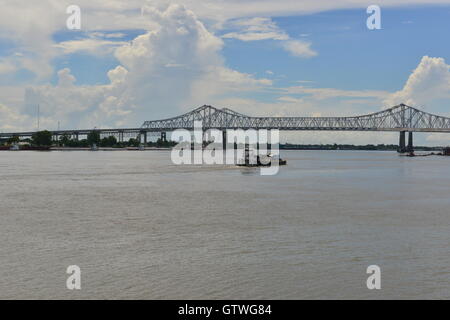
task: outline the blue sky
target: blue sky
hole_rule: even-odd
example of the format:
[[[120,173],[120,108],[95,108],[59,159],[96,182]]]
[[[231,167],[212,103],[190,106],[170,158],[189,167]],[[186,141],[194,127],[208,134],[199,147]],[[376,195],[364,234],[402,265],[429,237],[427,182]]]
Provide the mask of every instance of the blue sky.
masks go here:
[[[76,53],[65,55],[54,60],[55,69],[59,70],[66,67],[70,68],[77,80],[76,83],[80,85],[90,85],[104,83],[108,82],[107,72],[119,64],[118,60],[115,58],[113,54],[107,55],[97,56],[83,52],[76,52]],[[64,30],[53,35],[54,42],[60,42],[78,39],[82,39],[88,37],[87,32]],[[145,33],[145,30],[112,30],[108,33],[114,34],[116,33],[124,36],[114,39],[120,41],[131,41],[137,36]],[[52,83],[56,83],[57,79],[57,74],[55,73],[52,78]]]
[[[339,10],[303,16],[281,17],[272,17],[273,21],[293,38],[312,42],[313,48],[319,52],[319,56],[309,59],[299,59],[290,55],[271,40],[245,42],[235,39],[225,39],[226,44],[222,52],[228,67],[260,76],[267,76],[266,71],[270,70],[276,74],[277,83],[282,86],[287,86],[296,81],[303,80],[313,81],[315,86],[330,87],[351,90],[369,89],[380,90],[400,90],[409,75],[424,55],[442,57],[450,61],[450,44],[446,30],[450,30],[450,7],[446,6],[426,7],[419,6],[411,8],[394,8],[382,9],[382,30],[368,30],[366,26],[367,13],[362,9]],[[108,82],[106,72],[120,63],[112,56],[94,56],[83,53],[74,53],[54,60],[56,68],[70,67],[77,79],[77,84],[94,84]],[[55,41],[60,42],[86,37],[83,32],[70,31],[64,31],[54,34]],[[111,32],[124,34],[120,41],[131,41],[138,35],[145,33],[145,30],[111,30]],[[0,43],[0,54],[11,50],[12,42]],[[218,35],[224,35],[228,30],[219,30]],[[55,72],[53,82],[57,78]]]
[[[447,30],[450,30],[450,7],[417,7],[416,8],[386,9],[382,11],[382,30],[368,30],[366,26],[367,13],[363,10],[342,10],[303,16],[273,18],[275,22],[293,38],[302,38],[312,42],[314,49],[318,51],[318,56],[310,59],[298,59],[279,49],[268,41],[254,42],[244,42],[234,39],[228,40],[224,52],[228,66],[245,72],[263,75],[265,69],[287,77],[279,80],[280,85],[288,85],[297,80],[312,80],[318,86],[354,90],[364,89],[385,90],[400,90],[409,75],[424,55],[443,57],[449,61],[450,47]],[[307,37],[300,37],[302,33]]]
[[[33,121],[34,107],[39,103],[42,107],[42,123],[50,127],[59,121],[63,127],[138,126],[143,120],[173,116],[203,104],[234,108],[238,111],[254,115],[352,115],[373,112],[400,102],[413,104],[430,112],[450,115],[450,84],[448,31],[450,27],[450,3],[439,5],[426,5],[426,1],[415,0],[418,5],[406,7],[402,1],[381,2],[381,30],[368,30],[366,5],[343,2],[305,0],[297,7],[289,0],[252,2],[229,1],[227,6],[216,0],[145,1],[135,0],[124,3],[117,0],[99,1],[80,0],[83,27],[78,32],[65,28],[66,3],[43,2],[22,7],[37,19],[22,20],[10,16],[19,9],[6,6],[0,15],[0,114],[0,129],[28,128]],[[431,135],[420,138],[423,143],[436,143],[443,139]]]

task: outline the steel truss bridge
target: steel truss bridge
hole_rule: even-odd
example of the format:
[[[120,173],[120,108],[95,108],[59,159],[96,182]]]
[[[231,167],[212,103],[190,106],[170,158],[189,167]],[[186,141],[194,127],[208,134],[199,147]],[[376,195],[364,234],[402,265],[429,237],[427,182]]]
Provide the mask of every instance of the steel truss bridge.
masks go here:
[[[171,118],[161,120],[145,121],[140,128],[102,129],[70,130],[49,131],[57,138],[63,135],[67,135],[77,138],[86,135],[95,130],[102,136],[117,136],[121,142],[127,137],[144,138],[145,143],[147,140],[147,134],[160,132],[165,140],[166,133],[179,129],[194,130],[194,121],[202,121],[203,130],[214,129],[224,130],[231,129],[263,129],[270,130],[275,129],[289,131],[319,130],[324,131],[369,131],[400,132],[400,150],[412,148],[412,132],[450,132],[450,118],[431,114],[404,104],[400,104],[378,112],[365,115],[345,117],[255,117],[242,114],[227,108],[221,109],[205,105],[185,114]],[[10,133],[0,133],[0,138],[7,138],[15,136],[22,137],[31,137],[36,132],[12,132]],[[408,131],[410,140],[407,148],[405,145],[405,135]]]
[[[219,109],[209,106],[203,106],[183,115],[163,120],[149,121],[144,122],[141,128],[150,131],[171,131],[177,129],[184,129],[191,130],[194,126],[194,121],[202,121],[204,129],[216,128],[220,130],[231,129],[273,129],[294,131],[297,130],[329,130],[333,131],[337,130],[352,131],[400,131],[423,132],[450,132],[450,118],[430,114],[404,104],[400,104],[391,108],[378,112],[366,115],[347,117],[255,117],[249,116],[227,109]]]

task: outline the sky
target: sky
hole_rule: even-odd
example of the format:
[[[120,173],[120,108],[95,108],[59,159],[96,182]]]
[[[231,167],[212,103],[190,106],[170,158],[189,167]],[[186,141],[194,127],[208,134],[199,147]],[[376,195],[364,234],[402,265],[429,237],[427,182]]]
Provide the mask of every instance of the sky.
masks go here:
[[[376,2],[349,0],[336,1],[326,0],[173,0],[80,0],[76,1],[54,0],[31,1],[23,0],[3,0],[0,15],[0,132],[36,130],[38,104],[40,109],[40,129],[55,129],[126,127],[139,127],[145,121],[172,117],[206,104],[221,108],[226,107],[245,114],[258,116],[347,116],[367,114],[404,103],[435,114],[450,116],[450,43],[447,38],[450,27],[450,0],[422,1],[381,0]],[[394,133],[327,132],[282,133],[282,142],[303,143],[350,143],[359,144],[398,143],[398,135]],[[416,143],[423,145],[448,145],[450,140],[447,134],[417,134]],[[372,30],[367,27],[367,7],[374,4],[381,8],[381,28]],[[81,29],[69,30],[66,23],[73,13],[65,11],[71,4],[80,7]]]

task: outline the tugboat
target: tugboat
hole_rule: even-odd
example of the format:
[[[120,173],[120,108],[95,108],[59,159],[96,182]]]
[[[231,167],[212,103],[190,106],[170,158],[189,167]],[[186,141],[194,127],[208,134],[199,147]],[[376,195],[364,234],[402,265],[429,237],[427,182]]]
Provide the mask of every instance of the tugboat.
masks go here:
[[[237,164],[237,166],[254,167],[270,167],[273,163],[277,163],[278,161],[278,165],[287,165],[287,161],[282,159],[278,156],[275,157],[270,153],[265,156],[256,155],[256,161],[251,162],[250,160],[251,156],[254,160],[254,155],[250,154],[249,146],[247,144],[245,147],[245,157],[244,161]]]
[[[283,159],[282,160],[279,156],[275,157],[274,157],[270,154],[267,156],[270,157],[276,161],[277,160],[278,160],[278,164],[281,165],[287,165],[287,161]]]

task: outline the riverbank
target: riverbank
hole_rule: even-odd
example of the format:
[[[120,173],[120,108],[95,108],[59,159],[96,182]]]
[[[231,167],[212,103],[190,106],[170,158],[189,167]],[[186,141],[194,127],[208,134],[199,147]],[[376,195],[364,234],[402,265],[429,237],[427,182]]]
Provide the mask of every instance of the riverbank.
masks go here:
[[[397,151],[399,145],[387,145],[383,144],[375,145],[359,145],[337,144],[324,144],[326,145],[318,144],[305,145],[287,144],[280,144],[280,149],[283,150],[322,150],[331,151],[335,150],[358,151]],[[437,151],[442,151],[443,146],[434,146],[430,147],[426,146],[414,146],[414,151],[426,151],[430,152]]]
[[[86,148],[82,147],[78,148],[70,147],[59,147],[41,148],[37,147],[35,148],[31,147],[16,149],[13,150],[9,147],[1,147],[0,151],[12,151],[16,152],[21,151],[93,151],[91,148]],[[171,151],[171,148],[155,147],[136,148],[132,147],[122,148],[101,147],[94,151]]]
[[[95,151],[170,151],[171,149],[172,148],[154,147],[148,147],[142,148],[134,147],[120,148],[104,147],[100,147]],[[49,150],[54,151],[92,151],[92,149],[90,148],[82,148],[62,147],[53,147]]]

